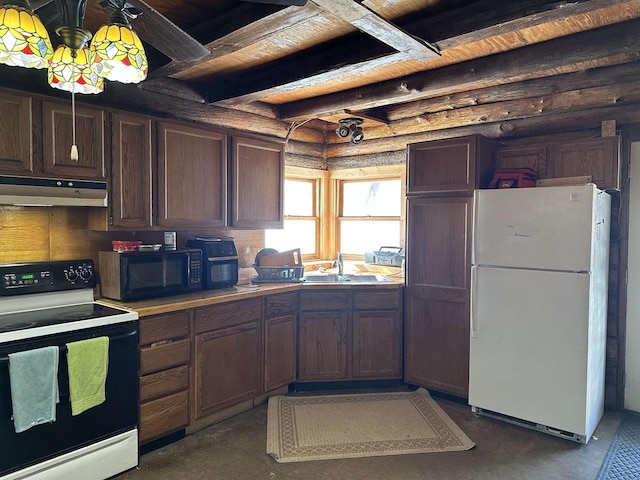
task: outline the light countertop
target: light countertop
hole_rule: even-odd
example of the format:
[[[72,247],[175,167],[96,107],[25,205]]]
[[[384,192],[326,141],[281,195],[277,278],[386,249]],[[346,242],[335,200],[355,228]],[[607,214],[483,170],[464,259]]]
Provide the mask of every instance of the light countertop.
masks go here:
[[[404,279],[390,279],[393,281],[371,284],[341,282],[329,283],[313,283],[305,284],[304,282],[286,283],[239,284],[234,287],[212,290],[204,290],[187,294],[156,298],[131,302],[123,302],[106,298],[98,298],[97,302],[103,304],[135,311],[142,317],[191,308],[201,307],[267,295],[297,291],[303,289],[377,289],[400,288],[404,286]]]

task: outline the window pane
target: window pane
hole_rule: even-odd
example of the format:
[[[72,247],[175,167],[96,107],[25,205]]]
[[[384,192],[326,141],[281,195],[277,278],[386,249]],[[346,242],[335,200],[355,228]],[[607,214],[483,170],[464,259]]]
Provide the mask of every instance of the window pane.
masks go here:
[[[279,251],[284,251],[299,248],[301,249],[301,254],[316,254],[316,224],[315,220],[284,220],[284,229],[269,229],[265,230],[265,246],[268,248],[274,248]]]
[[[342,216],[392,216],[399,217],[401,214],[401,204],[402,200],[401,187],[401,183],[399,179],[391,180],[369,181],[347,181],[343,182],[343,209]]]
[[[382,246],[400,246],[400,221],[354,221],[342,220],[340,230],[340,250],[342,253],[363,255],[367,251],[376,251]]]
[[[284,188],[284,216],[314,216],[313,206],[314,198],[314,181],[309,181],[293,180],[285,179]]]

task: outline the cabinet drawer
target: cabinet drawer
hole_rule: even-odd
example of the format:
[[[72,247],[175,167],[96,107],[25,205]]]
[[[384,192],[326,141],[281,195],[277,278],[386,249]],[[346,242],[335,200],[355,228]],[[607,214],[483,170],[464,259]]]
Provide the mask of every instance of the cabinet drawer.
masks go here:
[[[295,314],[297,311],[298,305],[296,292],[267,296],[265,299],[265,318],[273,318],[283,316],[289,314]]]
[[[189,316],[188,311],[179,311],[140,319],[140,345],[147,345],[161,341],[188,337],[189,333]]]
[[[346,291],[338,291],[334,289],[330,290],[313,290],[300,292],[300,310],[333,310],[337,309],[341,310],[350,308],[350,294]]]
[[[145,374],[184,364],[188,364],[190,359],[190,339],[185,339],[153,347],[141,348],[140,363],[141,374]]]
[[[144,376],[140,378],[140,402],[146,402],[155,398],[168,395],[188,388],[188,375],[189,369],[187,364],[179,367],[166,370]]]
[[[142,404],[140,408],[140,442],[141,444],[176,431],[187,426],[189,422],[188,397],[188,392],[184,391],[165,397]]]
[[[401,309],[401,295],[402,289],[395,290],[382,290],[378,289],[374,290],[358,290],[353,292],[353,307],[355,310],[376,309]]]
[[[262,316],[262,311],[261,307],[262,299],[258,298],[254,299],[227,303],[215,306],[198,309],[195,314],[195,333],[197,334],[230,326],[255,321],[260,321]]]

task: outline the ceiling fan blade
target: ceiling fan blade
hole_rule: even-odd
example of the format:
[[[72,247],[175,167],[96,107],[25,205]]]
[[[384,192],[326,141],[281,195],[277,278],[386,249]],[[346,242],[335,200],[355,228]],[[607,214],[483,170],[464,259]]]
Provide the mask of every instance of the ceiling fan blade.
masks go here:
[[[31,6],[46,28],[59,25],[61,22],[61,18],[60,11],[52,0],[39,0],[30,2]]]
[[[52,2],[54,0],[33,0],[29,3],[34,11]]]
[[[244,1],[258,3],[265,3],[278,5],[291,6],[304,6],[307,2],[307,0],[242,0]]]
[[[132,26],[141,39],[147,42],[164,54],[174,60],[180,62],[187,62],[196,61],[209,54],[209,50],[179,27],[173,23],[163,15],[142,0],[127,0],[127,3],[139,10],[142,14],[132,21]]]

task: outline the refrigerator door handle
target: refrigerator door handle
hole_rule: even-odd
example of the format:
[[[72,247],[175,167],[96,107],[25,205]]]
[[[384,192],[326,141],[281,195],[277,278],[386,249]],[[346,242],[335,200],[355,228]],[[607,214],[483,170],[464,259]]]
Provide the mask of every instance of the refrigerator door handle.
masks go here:
[[[471,314],[470,322],[471,338],[477,338],[477,323],[475,295],[477,284],[477,266],[472,266],[471,271],[471,281],[470,304],[470,310]]]
[[[477,264],[477,245],[476,232],[478,231],[478,227],[477,223],[478,221],[477,217],[478,207],[478,191],[474,189],[474,194],[472,208],[472,230],[471,234],[472,238],[471,264],[473,265]]]

